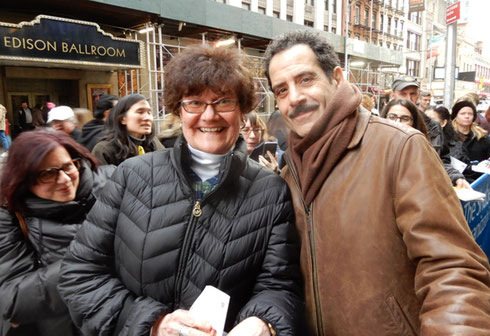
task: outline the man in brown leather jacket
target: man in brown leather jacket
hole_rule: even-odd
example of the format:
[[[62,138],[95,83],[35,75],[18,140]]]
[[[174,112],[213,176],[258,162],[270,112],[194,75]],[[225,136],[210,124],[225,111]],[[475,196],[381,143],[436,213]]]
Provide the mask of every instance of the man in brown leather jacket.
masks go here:
[[[280,111],[291,130],[287,155],[288,165],[282,172],[291,189],[298,230],[301,236],[301,265],[304,276],[307,317],[310,329],[303,335],[377,335],[490,335],[490,277],[488,259],[474,241],[451,183],[432,147],[422,134],[414,130],[374,116],[359,106],[361,99],[359,89],[345,80],[334,49],[322,39],[308,32],[297,32],[278,38],[270,44],[266,53],[266,72]]]

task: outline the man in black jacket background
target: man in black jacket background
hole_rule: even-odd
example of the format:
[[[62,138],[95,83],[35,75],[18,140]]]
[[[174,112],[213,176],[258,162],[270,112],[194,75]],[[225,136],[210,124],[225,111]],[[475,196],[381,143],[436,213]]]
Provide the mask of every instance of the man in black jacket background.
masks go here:
[[[101,95],[97,101],[93,113],[95,118],[84,125],[82,129],[82,133],[80,143],[91,151],[100,139],[104,134],[104,125],[105,121],[109,115],[111,109],[116,105],[118,101],[118,97],[114,95]]]

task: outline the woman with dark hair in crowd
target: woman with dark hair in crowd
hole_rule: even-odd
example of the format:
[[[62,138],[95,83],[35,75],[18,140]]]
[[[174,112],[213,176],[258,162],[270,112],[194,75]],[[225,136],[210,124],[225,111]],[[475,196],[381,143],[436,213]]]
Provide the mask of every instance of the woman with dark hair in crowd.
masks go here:
[[[152,110],[148,102],[144,96],[137,94],[131,94],[120,99],[110,112],[107,121],[106,134],[95,146],[91,153],[98,159],[100,164],[109,164],[118,165],[128,158],[164,148],[160,141],[155,137]]]
[[[422,115],[415,104],[409,100],[403,99],[393,99],[385,106],[381,112],[380,116],[387,119],[415,128],[421,132],[429,139],[427,128]]]
[[[0,335],[44,335],[49,336],[78,334],[72,322],[67,309],[56,289],[61,261],[69,245],[95,201],[95,196],[102,188],[107,177],[114,169],[108,166],[98,170],[96,160],[86,149],[64,133],[45,131],[22,132],[14,141],[9,150],[7,162],[2,172],[0,188],[0,285]]]
[[[170,61],[165,70],[165,100],[166,110],[180,117],[183,133],[172,148],[127,160],[117,168],[100,199],[94,207],[66,255],[62,269],[59,289],[77,325],[88,334],[209,336],[217,334],[220,327],[203,317],[192,314],[189,309],[207,285],[213,286],[231,296],[224,329],[231,336],[299,335],[303,312],[301,275],[298,264],[299,247],[294,226],[293,210],[287,185],[278,175],[249,158],[245,141],[239,134],[244,115],[254,109],[256,99],[253,78],[246,65],[247,59],[237,48],[215,48],[201,44],[185,50]]]
[[[390,120],[399,122],[414,128],[423,133],[430,142],[430,137],[422,114],[415,104],[408,100],[402,99],[394,99],[389,102],[382,111],[381,116]],[[453,185],[459,187],[470,188],[469,183],[466,181],[465,176],[452,166],[448,147],[443,144],[438,154],[443,162],[444,167]]]

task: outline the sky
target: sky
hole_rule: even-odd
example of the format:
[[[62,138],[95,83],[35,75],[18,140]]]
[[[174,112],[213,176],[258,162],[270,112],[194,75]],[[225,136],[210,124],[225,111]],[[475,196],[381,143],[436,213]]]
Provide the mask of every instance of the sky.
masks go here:
[[[474,36],[476,40],[480,40],[484,42],[484,54],[490,55],[490,38],[488,22],[489,18],[490,10],[490,0],[469,0],[469,6],[470,4],[468,19],[469,17],[468,29],[470,32],[471,36]]]

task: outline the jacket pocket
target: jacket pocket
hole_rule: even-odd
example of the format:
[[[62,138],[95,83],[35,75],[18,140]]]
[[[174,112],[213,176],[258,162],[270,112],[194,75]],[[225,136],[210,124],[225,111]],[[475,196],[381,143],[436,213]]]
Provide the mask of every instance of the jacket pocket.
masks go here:
[[[413,329],[401,307],[395,297],[393,295],[388,297],[385,301],[388,307],[391,314],[392,319],[396,326],[398,326],[400,330],[400,335],[407,336],[417,336]]]

